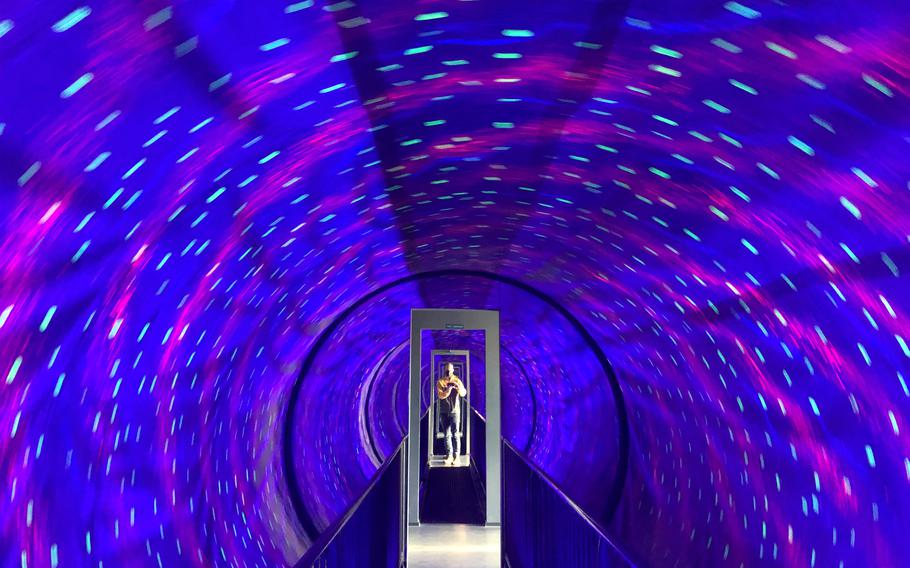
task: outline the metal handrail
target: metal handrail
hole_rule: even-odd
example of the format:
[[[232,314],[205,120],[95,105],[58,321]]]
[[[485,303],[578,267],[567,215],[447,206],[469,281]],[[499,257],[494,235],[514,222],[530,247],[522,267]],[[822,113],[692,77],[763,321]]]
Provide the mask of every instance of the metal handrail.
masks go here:
[[[310,568],[320,556],[325,552],[372,491],[394,461],[397,455],[401,453],[408,439],[406,435],[397,448],[379,468],[371,478],[369,484],[357,500],[342,516],[327,527],[311,545],[300,560],[295,564],[295,568]],[[605,528],[564,492],[553,478],[536,464],[525,454],[503,437],[500,441],[541,479],[587,523],[607,544],[631,566],[637,566],[622,549],[609,537]],[[472,408],[477,417],[485,422],[484,418],[477,410]]]
[[[631,566],[637,566],[620,547],[608,536],[605,528],[595,519],[587,513],[571,498],[561,489],[555,480],[537,465],[531,461],[529,457],[517,449],[507,440],[503,437],[501,441],[511,451],[538,476],[586,522],[605,542]]]
[[[299,561],[295,564],[295,568],[311,568],[318,558],[332,543],[374,488],[394,461],[396,456],[401,452],[408,440],[406,435],[395,451],[389,456],[372,477],[367,487],[353,505],[338,519],[328,526],[310,546]]]

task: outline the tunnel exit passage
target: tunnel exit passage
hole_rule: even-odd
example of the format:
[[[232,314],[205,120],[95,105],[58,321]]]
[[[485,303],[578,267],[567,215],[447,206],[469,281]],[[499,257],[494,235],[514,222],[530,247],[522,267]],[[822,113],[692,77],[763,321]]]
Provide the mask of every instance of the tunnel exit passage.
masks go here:
[[[470,352],[466,350],[451,349],[433,349],[431,353],[431,394],[435,395],[428,409],[428,453],[428,464],[429,468],[444,467],[471,467],[471,420],[473,409],[471,402]]]
[[[499,312],[490,310],[412,309],[411,314],[409,400],[409,432],[403,493],[407,502],[402,523],[407,525],[402,532],[408,554],[408,565],[420,566],[422,559],[471,551],[473,565],[498,565],[501,553],[500,535],[501,515],[501,466],[500,349]],[[429,330],[483,332],[483,353],[473,354],[465,349],[448,349],[442,344],[429,352],[429,361],[425,361],[423,332]],[[471,404],[478,384],[472,380],[471,365],[472,355],[483,361],[484,416]],[[478,439],[483,450],[474,450],[472,439]]]

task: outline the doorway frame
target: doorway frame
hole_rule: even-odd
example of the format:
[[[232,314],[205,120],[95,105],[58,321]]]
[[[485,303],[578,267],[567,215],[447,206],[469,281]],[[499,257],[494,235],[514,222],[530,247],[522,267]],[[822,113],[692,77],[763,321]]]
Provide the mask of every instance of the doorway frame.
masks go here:
[[[436,440],[440,437],[440,433],[436,430],[436,420],[438,420],[435,409],[439,401],[433,395],[437,377],[436,356],[465,357],[464,371],[462,377],[467,393],[464,398],[467,406],[462,433],[462,446],[465,450],[464,455],[468,456],[468,465],[470,465],[471,445],[471,425],[470,414],[472,410],[471,399],[470,351],[461,349],[454,350],[444,349],[432,349],[430,355],[431,374],[430,389],[431,401],[428,408],[428,458],[430,467],[440,467],[439,463],[434,466],[434,458],[438,456],[434,451]]]
[[[419,526],[419,491],[421,464],[420,437],[421,404],[422,334],[423,330],[484,330],[485,372],[485,412],[486,416],[485,443],[486,473],[485,477],[486,501],[485,526],[501,526],[501,442],[500,347],[500,319],[498,311],[465,309],[416,309],[411,309],[409,387],[409,432],[407,449],[407,526]],[[432,396],[428,401],[432,405]]]

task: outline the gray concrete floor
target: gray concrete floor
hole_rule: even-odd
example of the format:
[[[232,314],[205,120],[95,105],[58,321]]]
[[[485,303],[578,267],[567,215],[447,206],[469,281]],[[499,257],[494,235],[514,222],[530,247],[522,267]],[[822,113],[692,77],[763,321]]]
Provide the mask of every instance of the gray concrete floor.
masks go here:
[[[500,568],[500,527],[488,527],[469,525],[439,524],[424,524],[417,527],[409,527],[407,548],[408,558],[408,568],[446,568],[451,567]]]

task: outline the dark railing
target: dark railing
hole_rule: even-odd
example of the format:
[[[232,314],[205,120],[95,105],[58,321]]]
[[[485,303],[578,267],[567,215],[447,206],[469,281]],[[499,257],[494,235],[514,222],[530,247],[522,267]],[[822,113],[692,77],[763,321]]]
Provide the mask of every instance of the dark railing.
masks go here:
[[[471,433],[471,455],[474,466],[478,472],[479,479],[486,481],[486,427],[485,420],[474,408],[468,415],[472,422]],[[486,493],[484,486],[484,494]]]
[[[502,538],[503,565],[512,568],[546,568],[558,566],[601,567],[605,568],[635,566],[607,537],[602,527],[569,499],[546,474],[524,457],[503,439],[503,515]]]
[[[367,566],[381,568],[398,568],[403,565],[405,554],[402,520],[404,511],[403,502],[404,495],[401,484],[404,450],[407,442],[406,438],[391,457],[377,471],[361,498],[339,519],[323,531],[297,564],[295,568],[344,568],[358,566]]]
[[[506,441],[502,440],[503,489],[502,494],[502,550],[503,566],[510,568],[549,568],[555,566],[577,566],[606,568],[634,567],[635,563],[613,544],[601,525],[589,516],[568,497],[549,476]],[[340,518],[323,531],[294,568],[341,568],[365,566],[381,568],[403,568],[406,559],[405,491],[402,485],[406,439],[376,472],[360,499]],[[485,457],[480,444],[472,448],[475,459]],[[474,431],[483,432],[483,418],[476,414],[478,428]]]
[[[426,495],[427,481],[429,474],[429,461],[422,456],[429,456],[429,444],[428,435],[423,434],[428,431],[429,417],[429,410],[421,417],[420,428],[421,435],[419,436],[420,440],[420,468],[418,484],[419,502],[422,503]]]

